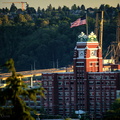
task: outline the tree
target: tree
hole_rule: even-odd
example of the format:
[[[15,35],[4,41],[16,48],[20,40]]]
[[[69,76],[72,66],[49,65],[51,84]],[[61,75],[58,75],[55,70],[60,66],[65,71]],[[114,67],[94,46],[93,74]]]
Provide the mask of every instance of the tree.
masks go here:
[[[85,6],[83,5],[81,5],[81,10],[84,11],[85,11]]]
[[[77,7],[75,3],[71,8],[71,10],[77,10]]]
[[[22,75],[18,75],[16,72],[16,70],[14,66],[14,62],[13,59],[9,59],[3,66],[7,67],[12,74],[11,76],[6,79],[6,87],[3,89],[1,90],[0,88],[0,114],[4,115],[5,116],[6,114],[11,116],[12,120],[34,120],[34,119],[30,113],[32,111],[36,112],[34,110],[27,106],[23,99],[24,98],[29,98],[31,100],[36,101],[36,94],[38,94],[44,97],[45,97],[43,92],[46,90],[41,86],[40,86],[37,88],[31,89],[27,87],[24,83],[21,78],[22,78]],[[3,106],[8,106],[6,107]]]
[[[119,120],[120,118],[120,99],[116,99],[112,105],[111,108],[111,110],[107,111],[107,113],[105,115],[105,120]]]
[[[24,15],[20,14],[18,14],[15,19],[15,22],[20,23],[22,23],[27,22],[27,21]]]
[[[13,2],[10,8],[10,12],[16,12],[17,10],[17,8]]]
[[[41,11],[40,7],[38,7],[37,12],[39,15],[41,12]]]
[[[27,7],[26,11],[27,11],[28,14],[35,14],[36,12],[35,8],[31,7]]]
[[[32,21],[32,17],[28,14],[25,14],[24,16],[27,21]]]
[[[2,24],[5,25],[9,25],[9,23],[10,23],[7,15],[3,15],[2,20]]]
[[[101,4],[99,8],[100,11],[104,11],[105,7],[104,4]]]
[[[117,4],[117,9],[120,10],[120,4]]]
[[[47,7],[47,11],[52,11],[53,8],[51,4]]]

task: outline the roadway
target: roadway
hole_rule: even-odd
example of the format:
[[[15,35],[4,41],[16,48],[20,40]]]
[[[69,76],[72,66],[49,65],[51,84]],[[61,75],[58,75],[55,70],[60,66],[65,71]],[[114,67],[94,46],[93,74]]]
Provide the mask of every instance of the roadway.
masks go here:
[[[37,76],[41,76],[43,72],[44,73],[58,73],[62,72],[60,73],[69,72],[73,72],[73,68],[72,67],[66,68],[65,67],[58,69],[54,68],[50,69],[43,69],[37,70],[23,71],[17,72],[17,74],[20,74],[24,77],[32,77],[33,75]],[[0,73],[0,80],[6,80],[7,77],[11,76],[11,73]]]

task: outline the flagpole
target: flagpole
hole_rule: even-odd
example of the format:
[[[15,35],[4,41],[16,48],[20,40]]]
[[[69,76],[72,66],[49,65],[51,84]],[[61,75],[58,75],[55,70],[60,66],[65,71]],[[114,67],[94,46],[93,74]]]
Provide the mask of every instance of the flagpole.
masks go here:
[[[86,34],[88,37],[88,26],[87,15],[87,10],[86,12]]]

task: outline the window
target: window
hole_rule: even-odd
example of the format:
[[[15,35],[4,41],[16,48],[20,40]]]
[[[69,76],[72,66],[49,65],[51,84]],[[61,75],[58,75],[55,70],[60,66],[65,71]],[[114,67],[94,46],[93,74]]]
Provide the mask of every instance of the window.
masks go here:
[[[49,85],[52,85],[52,82],[49,82]]]
[[[90,62],[90,68],[92,66],[92,62]]]
[[[44,85],[47,85],[47,82],[44,82]]]
[[[89,87],[90,91],[91,90],[95,89],[93,87]]]
[[[96,84],[99,85],[100,83],[100,81],[96,81]]]
[[[59,94],[58,92],[59,96],[63,96],[63,92],[59,92]]]
[[[101,76],[96,76],[96,79],[99,80],[101,79]]]
[[[109,80],[109,76],[105,76],[105,79]]]
[[[84,62],[78,62],[77,61],[76,66],[80,66],[84,67]]]
[[[100,92],[96,92],[96,96],[100,96]]]
[[[62,82],[58,82],[59,85],[62,85],[64,83]]]
[[[119,98],[120,98],[120,90],[117,90],[116,93],[116,97]]]
[[[89,81],[89,84],[94,84],[94,81]]]
[[[69,98],[70,97],[65,97],[65,101],[66,99],[68,102]]]
[[[65,92],[65,96],[68,96],[69,94],[69,92]]]
[[[98,86],[96,86],[96,90],[100,90],[100,87]]]
[[[108,81],[106,81],[105,84],[108,85],[111,83]]]
[[[91,92],[89,93],[91,97],[92,96],[94,95],[94,92]]]
[[[70,84],[74,84],[75,83],[71,81]]]
[[[111,85],[115,85],[115,81],[111,81]]]
[[[62,90],[62,87],[60,87],[57,89]]]
[[[114,79],[115,78],[113,74],[112,76],[111,74],[110,79]]]
[[[63,100],[63,97],[60,97],[59,100]]]
[[[63,89],[68,90],[70,89],[66,87],[66,88]]]

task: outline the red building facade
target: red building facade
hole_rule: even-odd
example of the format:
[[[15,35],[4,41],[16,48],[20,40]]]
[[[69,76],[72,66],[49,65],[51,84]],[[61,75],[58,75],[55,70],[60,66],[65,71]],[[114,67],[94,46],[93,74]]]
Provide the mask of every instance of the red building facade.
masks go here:
[[[95,118],[99,118],[103,117],[103,113],[110,109],[110,106],[114,101],[116,99],[117,93],[120,89],[119,76],[119,72],[111,71],[113,72],[109,71],[110,72],[103,71],[103,65],[102,52],[98,42],[95,34],[93,33],[87,36],[83,33],[81,33],[78,37],[78,41],[76,44],[74,51],[73,64],[74,70],[73,72],[57,73],[44,73],[42,76],[42,84],[43,86],[47,91],[45,100],[42,100],[42,105],[47,113],[50,114],[54,115],[71,116],[77,110],[81,110],[86,111],[90,114]]]

